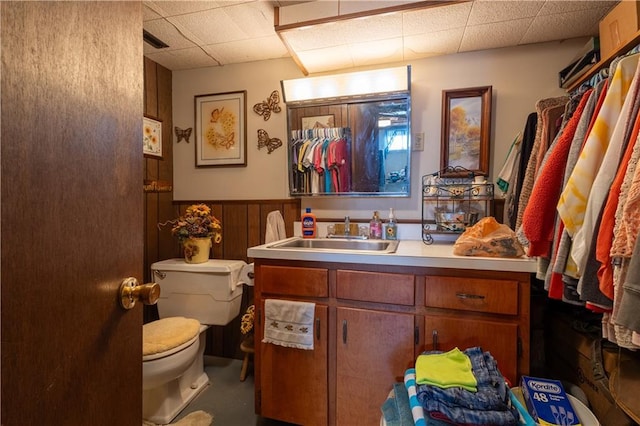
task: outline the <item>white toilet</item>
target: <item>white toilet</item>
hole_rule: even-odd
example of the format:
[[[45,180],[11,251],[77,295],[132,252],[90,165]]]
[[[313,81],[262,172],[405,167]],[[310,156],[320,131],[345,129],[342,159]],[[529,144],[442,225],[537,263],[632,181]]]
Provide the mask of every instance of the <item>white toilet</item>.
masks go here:
[[[226,325],[239,315],[242,296],[241,274],[246,263],[239,260],[224,260],[212,259],[200,264],[188,264],[182,259],[171,259],[151,264],[154,281],[160,285],[161,293],[157,305],[160,319],[144,325],[143,334],[143,419],[158,424],[169,424],[191,400],[208,385],[209,379],[204,370],[203,356],[205,347],[206,329],[211,325]]]

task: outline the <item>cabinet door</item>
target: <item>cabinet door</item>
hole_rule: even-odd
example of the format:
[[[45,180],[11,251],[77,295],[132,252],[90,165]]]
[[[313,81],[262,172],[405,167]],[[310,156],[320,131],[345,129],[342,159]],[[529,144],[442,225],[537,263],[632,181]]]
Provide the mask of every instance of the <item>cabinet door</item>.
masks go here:
[[[327,306],[316,304],[315,309],[316,322],[314,326],[315,341],[313,350],[306,350],[291,348],[270,344],[261,344],[261,414],[265,417],[307,426],[326,426],[328,422],[328,357],[327,342],[328,310]]]
[[[336,425],[379,425],[381,412],[380,407],[387,397],[394,382],[403,380],[404,372],[415,363],[414,348],[414,314],[393,313],[347,308],[337,308],[337,360]]]
[[[498,363],[498,367],[503,376],[510,380],[512,384],[517,385],[518,373],[517,369],[518,361],[518,324],[512,323],[454,317],[427,315],[425,319],[425,350],[436,350],[447,351],[457,347],[461,350],[471,347],[480,346],[485,351],[489,351]]]

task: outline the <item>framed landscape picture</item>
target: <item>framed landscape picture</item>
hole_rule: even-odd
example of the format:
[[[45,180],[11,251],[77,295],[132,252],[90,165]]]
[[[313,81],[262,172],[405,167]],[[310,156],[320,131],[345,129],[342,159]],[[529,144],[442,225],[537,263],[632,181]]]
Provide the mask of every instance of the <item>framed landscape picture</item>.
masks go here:
[[[441,146],[441,169],[448,171],[443,175],[456,176],[467,174],[470,170],[476,175],[488,176],[489,170],[492,86],[480,87],[442,91],[442,123]]]

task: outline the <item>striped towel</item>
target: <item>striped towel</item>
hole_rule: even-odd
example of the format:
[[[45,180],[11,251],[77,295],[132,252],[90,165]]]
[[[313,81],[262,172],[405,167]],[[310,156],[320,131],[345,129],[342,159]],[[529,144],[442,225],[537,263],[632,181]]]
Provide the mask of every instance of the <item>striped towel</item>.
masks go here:
[[[404,381],[408,391],[409,399],[410,406],[414,421],[416,426],[426,426],[423,408],[417,398],[416,383],[416,375],[414,367],[406,370],[404,377]]]

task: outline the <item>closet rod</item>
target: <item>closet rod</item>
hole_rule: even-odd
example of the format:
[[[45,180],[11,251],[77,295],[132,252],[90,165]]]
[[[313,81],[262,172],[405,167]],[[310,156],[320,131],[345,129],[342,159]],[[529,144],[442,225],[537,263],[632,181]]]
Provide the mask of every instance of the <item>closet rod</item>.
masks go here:
[[[608,67],[611,62],[617,57],[622,55],[640,43],[640,29],[633,36],[630,40],[623,44],[615,50],[607,58],[602,58],[599,62],[595,64],[582,76],[572,84],[566,88],[566,92],[571,92],[578,88],[582,84],[587,81],[598,72],[605,67]]]

